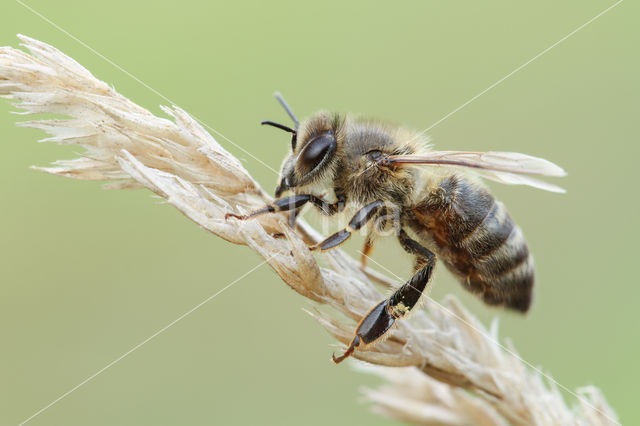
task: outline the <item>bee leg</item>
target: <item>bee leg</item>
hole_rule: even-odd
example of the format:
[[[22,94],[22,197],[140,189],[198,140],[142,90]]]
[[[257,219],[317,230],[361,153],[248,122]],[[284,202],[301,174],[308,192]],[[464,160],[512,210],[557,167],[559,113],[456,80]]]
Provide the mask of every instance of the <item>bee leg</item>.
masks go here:
[[[283,211],[295,210],[310,201],[310,195],[302,194],[297,194],[295,195],[280,199],[262,208],[245,215],[238,215],[231,213],[225,214],[225,219],[232,217],[241,220],[246,220],[262,214]]]
[[[366,236],[365,240],[361,253],[361,269],[365,269],[366,268],[368,259],[372,252],[374,247],[374,242],[373,237],[371,233],[370,233]]]
[[[297,194],[291,196],[279,199],[268,205],[262,208],[245,215],[238,215],[231,213],[225,214],[225,219],[232,217],[241,220],[246,220],[262,214],[286,211],[292,211],[292,214],[289,218],[290,222],[295,222],[295,217],[299,208],[310,202],[320,209],[326,214],[331,215],[340,211],[344,206],[344,202],[340,202],[332,204],[328,203],[321,199],[311,194]]]
[[[301,208],[296,208],[298,209],[294,209],[289,212],[289,218],[288,220],[289,226],[293,228],[295,225],[295,224],[297,217],[301,210]]]
[[[389,307],[396,319],[403,316],[416,306],[425,289],[430,279],[435,266],[436,258],[435,254],[423,246],[418,242],[410,238],[405,231],[400,229],[398,236],[401,245],[407,252],[416,256],[416,271],[413,277],[406,283],[395,291],[389,299]]]
[[[331,358],[336,364],[341,362],[352,354],[356,348],[360,348],[372,344],[383,336],[392,326],[396,318],[392,316],[388,308],[388,300],[383,300],[371,309],[360,321],[356,329],[355,335],[348,348],[343,355],[336,357],[334,353]]]
[[[349,238],[353,232],[358,230],[370,220],[371,220],[376,213],[385,208],[384,202],[380,200],[377,200],[361,208],[353,217],[346,228],[338,231],[316,245],[310,246],[310,250],[320,249],[322,252],[333,248],[341,244]]]
[[[398,237],[403,248],[408,252],[416,256],[419,269],[409,281],[395,291],[390,298],[379,303],[366,314],[357,326],[354,337],[345,353],[339,357],[331,356],[334,362],[339,363],[351,355],[357,349],[362,349],[377,342],[383,338],[396,320],[403,317],[416,306],[427,285],[430,280],[436,259],[435,255],[416,241],[410,238],[404,230],[400,230]]]

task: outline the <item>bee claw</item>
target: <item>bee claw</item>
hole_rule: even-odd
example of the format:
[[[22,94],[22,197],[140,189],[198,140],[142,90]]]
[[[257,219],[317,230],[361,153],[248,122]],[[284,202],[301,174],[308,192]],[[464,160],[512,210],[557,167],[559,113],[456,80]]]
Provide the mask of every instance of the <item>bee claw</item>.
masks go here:
[[[226,213],[224,217],[225,220],[227,220],[231,217],[235,218],[236,219],[241,220],[245,218],[242,216],[231,213]]]
[[[332,355],[332,361],[337,364],[341,362],[345,359],[352,355],[356,347],[360,345],[360,336],[356,335],[343,355],[336,357],[334,352]]]
[[[349,356],[345,354],[344,354],[338,357],[335,356],[335,353],[332,353],[332,357],[331,358],[334,363],[337,364],[341,362]]]

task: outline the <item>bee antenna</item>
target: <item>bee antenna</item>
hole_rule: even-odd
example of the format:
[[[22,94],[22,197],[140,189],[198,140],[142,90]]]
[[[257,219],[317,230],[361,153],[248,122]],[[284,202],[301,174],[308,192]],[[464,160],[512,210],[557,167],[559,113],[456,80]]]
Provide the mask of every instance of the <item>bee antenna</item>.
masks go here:
[[[285,125],[269,120],[265,120],[260,123],[263,125],[269,125],[294,134],[297,134],[296,130],[293,129]]]
[[[269,125],[280,129],[288,132],[292,133],[292,138],[291,142],[292,146],[292,150],[296,148],[297,136],[297,131],[285,125],[269,120],[265,120],[260,123],[263,125]]]
[[[295,125],[296,130],[297,130],[299,126],[299,122],[292,110],[283,97],[279,92],[274,92],[274,96],[282,106],[288,114],[294,123]]]

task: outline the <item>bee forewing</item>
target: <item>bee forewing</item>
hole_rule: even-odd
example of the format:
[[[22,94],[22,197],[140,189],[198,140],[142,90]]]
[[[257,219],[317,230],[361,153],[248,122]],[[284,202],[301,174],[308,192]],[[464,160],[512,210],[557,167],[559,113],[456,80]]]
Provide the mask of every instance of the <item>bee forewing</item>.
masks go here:
[[[546,176],[565,176],[566,172],[562,168],[547,160],[520,153],[510,152],[477,152],[455,151],[433,151],[425,154],[417,155],[404,155],[392,156],[388,159],[393,163],[448,165],[486,169],[513,173],[543,175]]]
[[[475,169],[475,173],[480,176],[486,179],[505,184],[514,185],[526,185],[551,192],[562,193],[567,192],[563,188],[529,176],[519,175],[514,173],[490,170]]]
[[[435,166],[463,167],[472,169],[479,175],[491,180],[507,184],[518,184],[527,185],[554,192],[565,192],[562,188],[524,175],[554,176],[558,177],[565,176],[566,172],[562,168],[547,160],[520,153],[510,152],[477,152],[455,151],[434,151],[423,154],[417,155],[401,155],[388,157],[391,164],[409,164]]]

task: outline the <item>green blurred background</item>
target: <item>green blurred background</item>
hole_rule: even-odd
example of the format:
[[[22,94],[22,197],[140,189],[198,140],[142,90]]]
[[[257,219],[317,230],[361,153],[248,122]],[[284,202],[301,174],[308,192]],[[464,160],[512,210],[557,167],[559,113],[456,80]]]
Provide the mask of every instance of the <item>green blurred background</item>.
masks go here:
[[[288,120],[271,95],[280,89],[300,117],[322,108],[366,113],[421,129],[429,126],[612,4],[606,1],[538,2],[397,2],[394,6],[361,2],[168,2],[33,0],[31,7],[277,170],[288,148],[286,135],[258,126],[260,119]],[[525,231],[536,259],[538,275],[535,306],[526,318],[489,308],[465,293],[442,267],[430,295],[437,300],[452,292],[486,322],[499,315],[502,335],[510,337],[521,355],[571,389],[593,383],[602,389],[625,424],[640,424],[637,402],[640,350],[638,259],[638,120],[639,108],[638,3],[626,1],[428,132],[440,149],[520,151],[554,160],[570,173],[559,183],[569,190],[562,196],[522,187],[491,186]],[[161,204],[147,191],[103,191],[99,183],[68,180],[28,169],[74,155],[76,148],[34,143],[43,133],[17,127],[8,102],[0,103],[0,342],[0,424],[17,424],[260,262],[248,248],[233,246],[201,230],[173,208]],[[32,420],[33,425],[196,424],[393,424],[369,412],[357,389],[378,384],[378,380],[329,361],[333,339],[300,308],[311,306],[264,266]],[[24,33],[56,46],[137,103],[158,114],[166,101],[15,1],[4,0],[1,7],[0,45],[17,45],[16,33]],[[276,184],[276,174],[218,137],[270,192]],[[409,262],[395,244],[388,244],[373,256],[403,277],[408,275]],[[361,246],[355,241],[346,247],[353,252]]]

